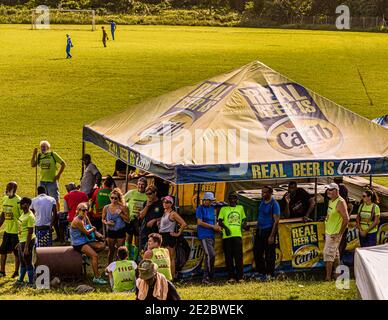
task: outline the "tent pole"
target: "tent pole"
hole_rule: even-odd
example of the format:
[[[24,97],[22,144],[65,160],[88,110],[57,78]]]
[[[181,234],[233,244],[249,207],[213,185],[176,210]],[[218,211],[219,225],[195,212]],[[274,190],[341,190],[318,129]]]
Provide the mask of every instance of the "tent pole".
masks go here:
[[[318,194],[317,188],[318,178],[315,178],[315,196],[314,194],[315,200],[314,215],[314,221],[317,221],[318,210],[317,199],[317,192]]]
[[[200,192],[201,184],[197,184],[197,208],[200,204]]]
[[[82,143],[82,155],[81,159],[83,159],[85,154],[85,148],[86,146],[84,140]],[[83,177],[84,172],[84,168],[83,161],[81,163],[81,177]]]
[[[371,189],[373,185],[373,179],[371,174],[370,176],[370,180],[369,185]]]
[[[125,187],[125,193],[129,192],[128,191],[128,180],[129,170],[129,166],[127,163],[126,168],[126,172]]]
[[[180,208],[179,203],[179,186],[177,183],[176,188],[176,195],[175,200],[176,206],[176,210],[179,214],[179,206]]]

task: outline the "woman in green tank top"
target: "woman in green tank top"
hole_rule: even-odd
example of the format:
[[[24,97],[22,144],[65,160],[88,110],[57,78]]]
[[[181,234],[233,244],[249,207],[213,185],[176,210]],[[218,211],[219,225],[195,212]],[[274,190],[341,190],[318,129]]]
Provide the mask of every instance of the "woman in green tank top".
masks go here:
[[[378,196],[374,190],[367,189],[363,193],[358,212],[356,223],[359,234],[359,238],[361,247],[375,246],[377,237],[378,226],[380,222],[380,209],[378,205],[379,201]]]

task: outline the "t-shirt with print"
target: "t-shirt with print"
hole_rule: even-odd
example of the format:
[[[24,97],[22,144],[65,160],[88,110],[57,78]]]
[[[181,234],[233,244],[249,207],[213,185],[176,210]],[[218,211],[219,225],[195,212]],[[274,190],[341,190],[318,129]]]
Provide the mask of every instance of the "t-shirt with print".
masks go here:
[[[55,152],[49,152],[44,154],[40,153],[38,156],[38,165],[40,166],[41,170],[41,182],[54,182],[55,180],[57,165],[57,163],[61,165],[63,163],[64,163],[63,159]]]
[[[125,194],[124,198],[128,205],[129,215],[130,220],[134,220],[142,210],[144,202],[147,201],[147,197],[145,193],[141,193],[136,189],[132,189],[134,190],[130,190]]]
[[[35,226],[35,217],[31,210],[27,213],[22,213],[20,217],[19,218],[20,223],[19,236],[19,241],[21,242],[25,242],[27,241],[28,233],[28,229],[30,228],[34,228]],[[33,231],[31,238],[31,240],[35,238],[36,237],[34,232]]]
[[[226,235],[225,229],[223,227],[222,234],[222,238],[225,239],[233,237],[242,237],[242,222],[246,217],[244,209],[242,205],[237,205],[234,207],[228,206],[222,207],[219,214],[218,219],[222,219],[225,226],[229,228],[230,232],[230,235]]]
[[[9,198],[8,196],[4,196],[3,198],[2,205],[2,211],[5,215],[5,219],[4,224],[5,227],[4,231],[9,234],[18,234],[19,230],[19,219],[21,212],[20,206],[20,202],[21,198],[17,195],[13,196],[15,197]]]

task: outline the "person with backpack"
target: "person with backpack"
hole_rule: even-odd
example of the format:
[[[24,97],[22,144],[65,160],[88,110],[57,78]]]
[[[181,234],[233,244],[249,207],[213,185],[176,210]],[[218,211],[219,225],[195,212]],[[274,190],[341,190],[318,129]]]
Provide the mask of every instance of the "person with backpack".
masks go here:
[[[40,166],[40,186],[44,186],[46,188],[47,194],[55,199],[57,203],[57,210],[60,211],[60,207],[59,198],[60,196],[59,191],[58,182],[66,166],[66,164],[62,158],[55,152],[51,150],[51,144],[47,141],[40,141],[40,152],[38,155],[38,150],[36,147],[33,151],[31,162],[32,167]],[[58,163],[60,166],[58,173],[57,171],[57,167]]]
[[[197,226],[197,235],[202,247],[204,252],[204,256],[205,264],[204,273],[202,283],[207,284],[213,279],[214,275],[214,267],[216,254],[215,251],[215,232],[221,232],[221,227],[216,224],[216,219],[215,208],[210,204],[215,200],[213,192],[205,192],[204,196],[202,200],[202,205],[199,205],[196,210]]]
[[[366,247],[375,246],[377,241],[377,236],[378,226],[380,222],[380,209],[378,205],[379,201],[378,196],[374,190],[368,189],[363,192],[362,198],[358,211],[356,222],[357,228],[359,232],[359,238],[361,247]]]
[[[269,186],[264,186],[262,189],[262,200],[258,209],[258,218],[254,246],[254,257],[259,280],[264,281],[274,277],[275,270],[276,250],[276,239],[280,217],[280,206],[273,196],[273,189]]]

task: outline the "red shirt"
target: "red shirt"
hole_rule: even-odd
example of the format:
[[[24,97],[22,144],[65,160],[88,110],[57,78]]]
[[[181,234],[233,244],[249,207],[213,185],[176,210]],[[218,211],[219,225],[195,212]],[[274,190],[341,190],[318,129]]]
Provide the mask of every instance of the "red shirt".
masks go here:
[[[73,190],[65,195],[64,197],[65,203],[66,201],[65,208],[67,203],[68,215],[68,222],[72,222],[74,218],[76,213],[76,209],[78,205],[79,204],[83,202],[88,202],[88,196],[83,192],[77,190]]]

